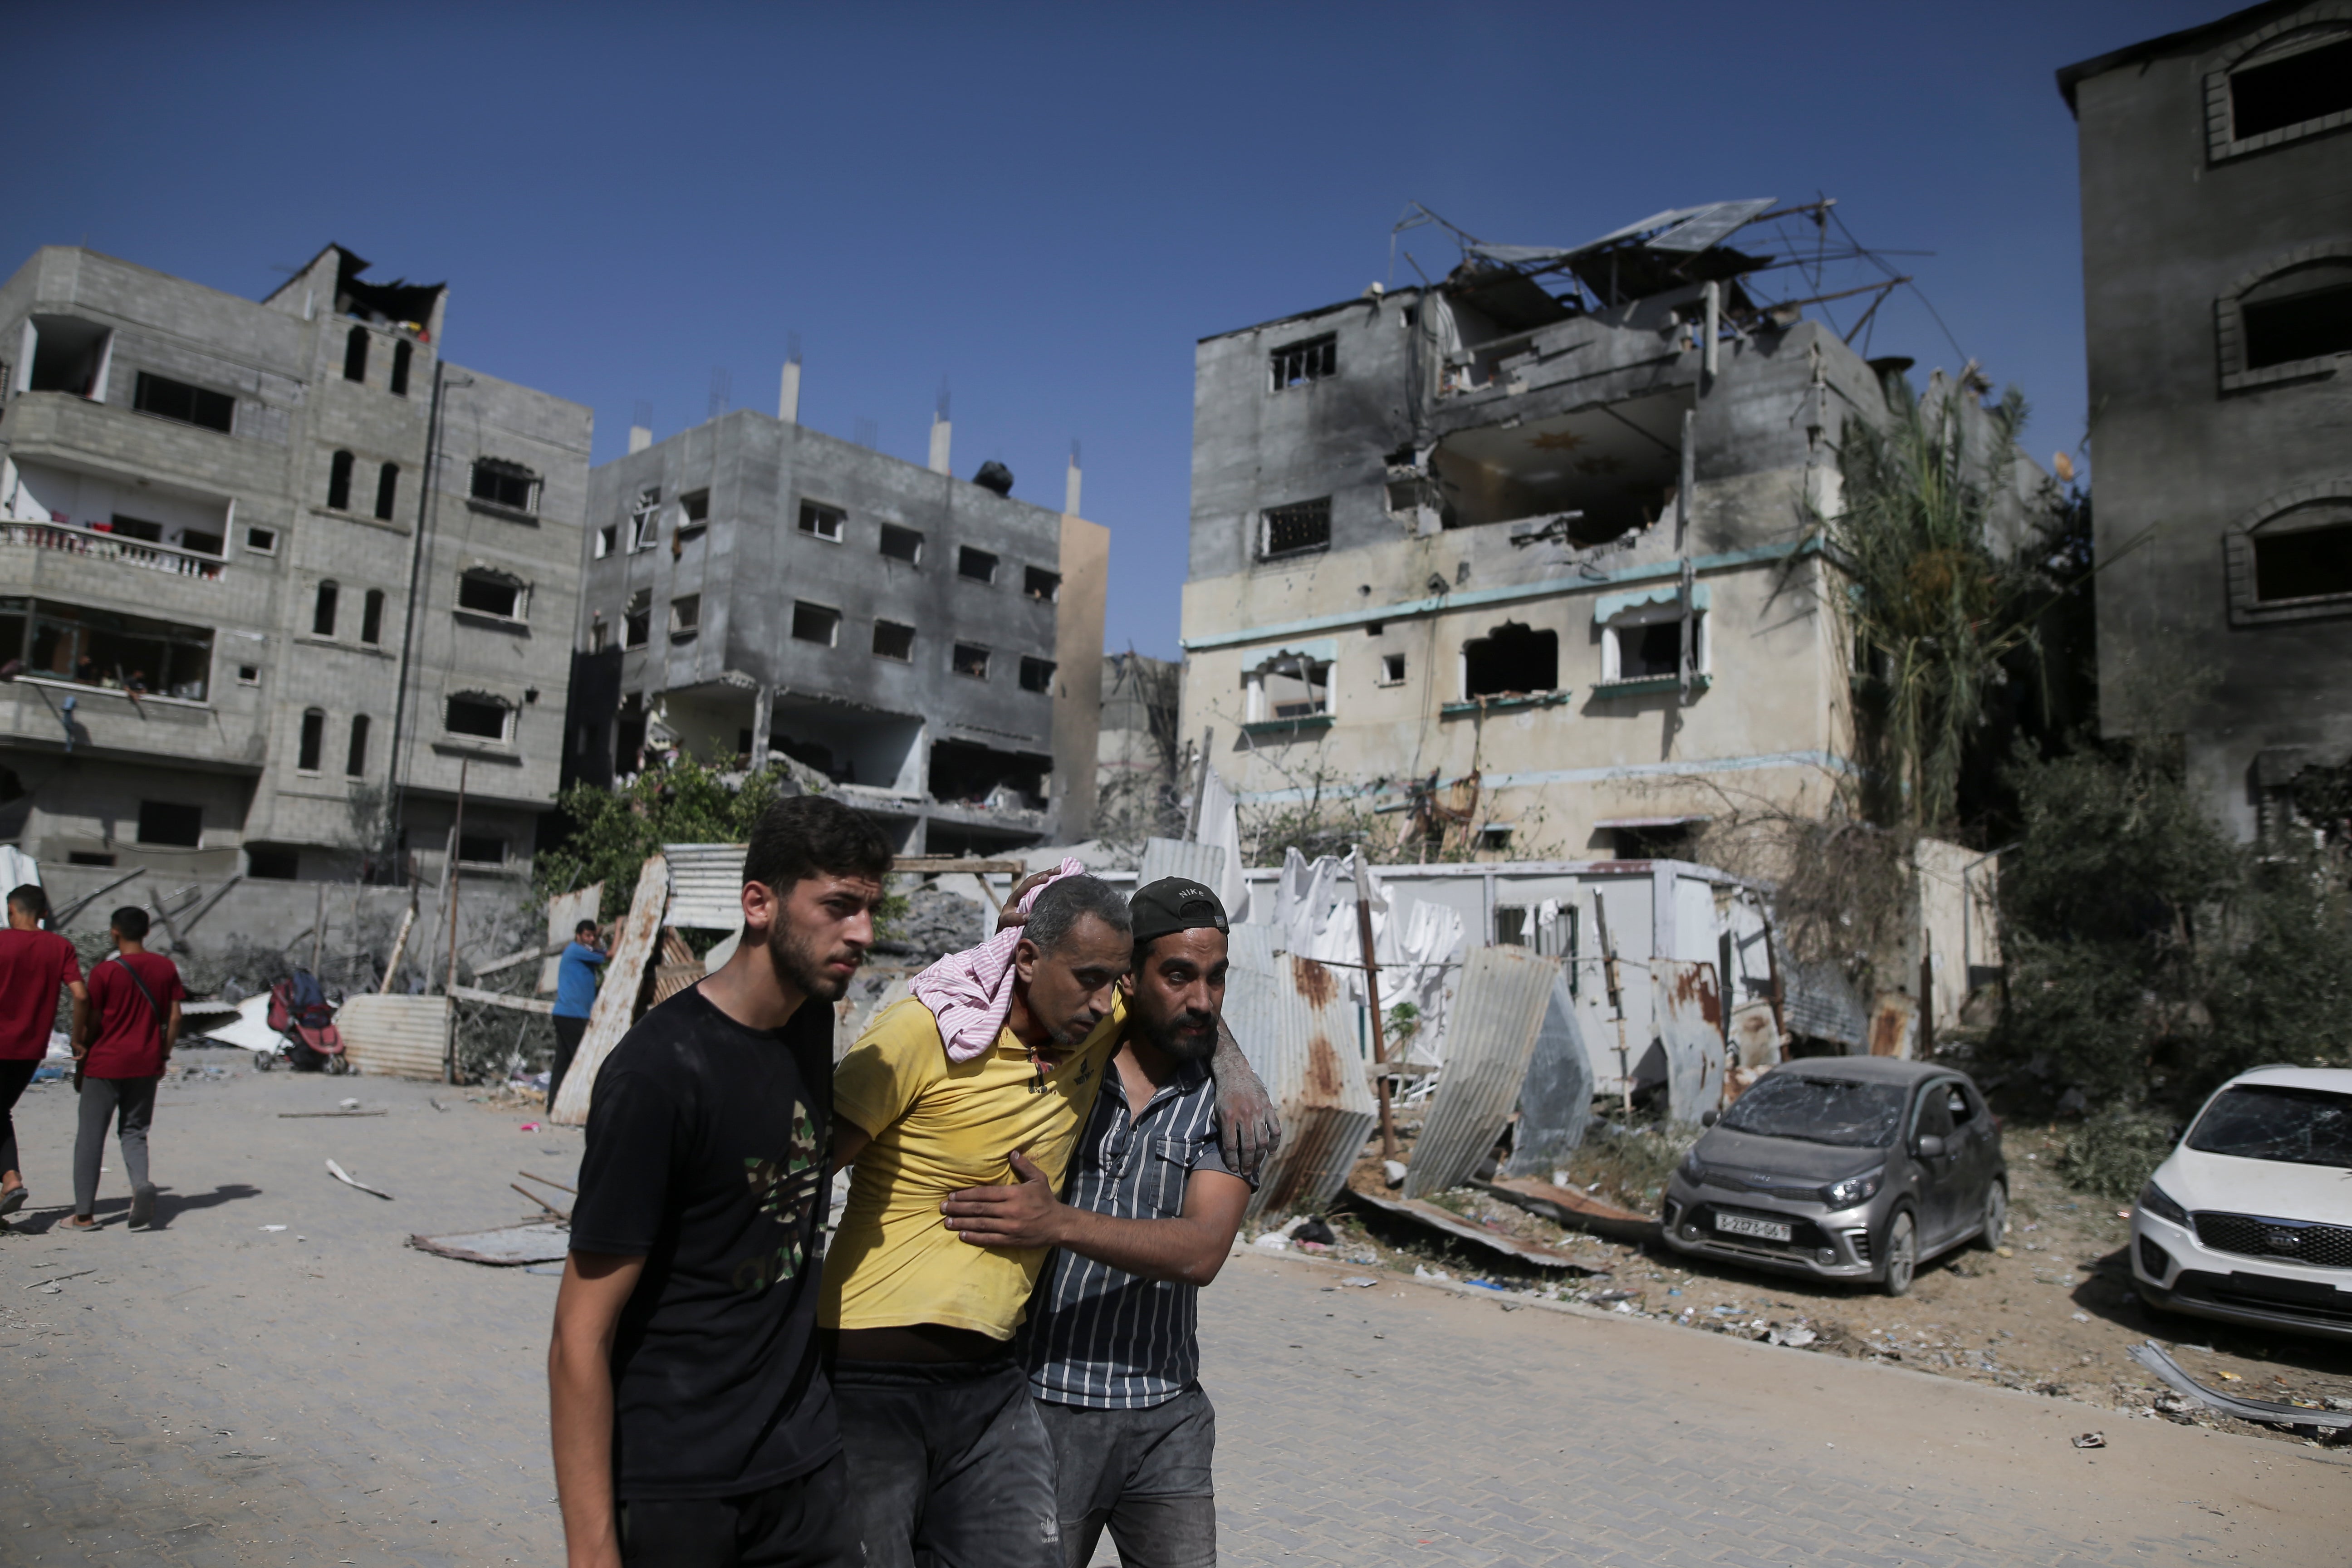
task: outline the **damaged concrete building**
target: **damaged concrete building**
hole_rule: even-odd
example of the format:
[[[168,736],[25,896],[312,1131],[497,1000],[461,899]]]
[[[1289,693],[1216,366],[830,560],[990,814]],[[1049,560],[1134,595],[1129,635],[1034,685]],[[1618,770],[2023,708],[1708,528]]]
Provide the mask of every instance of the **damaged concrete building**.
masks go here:
[[[2191,781],[2213,815],[2243,839],[2284,826],[2299,780],[2352,758],[2352,7],[2327,4],[2266,4],[2063,68],[2058,83],[2079,124],[2091,445],[2095,463],[2101,724],[2112,733],[2179,737]]]
[[[1108,530],[1080,519],[1076,463],[1059,512],[1013,498],[1013,476],[992,460],[966,481],[949,472],[950,426],[935,421],[927,468],[799,424],[797,362],[786,367],[777,416],[739,409],[658,442],[633,431],[630,453],[593,469],[566,777],[604,785],[638,771],[647,752],[674,749],[725,768],[781,755],[824,774],[843,795],[888,822],[908,853],[985,853],[1085,836],[1094,819]]]
[[[520,873],[556,787],[593,418],[587,408],[442,360],[446,287],[369,280],[366,261],[331,245],[258,303],[79,247],[41,248],[0,289],[0,838],[85,880],[142,868],[194,883],[438,877],[465,773],[467,795],[457,856],[472,873]]]
[[[1734,803],[1813,814],[1851,766],[1850,659],[1840,619],[1823,602],[1830,569],[1810,541],[1812,514],[1837,506],[1839,430],[1848,417],[1881,418],[1906,361],[1868,362],[1801,300],[1770,302],[1759,276],[1786,257],[1789,227],[1817,233],[1828,205],[1749,199],[1663,213],[1571,249],[1484,246],[1464,237],[1464,262],[1437,285],[1381,291],[1204,340],[1198,345],[1182,734],[1210,732],[1213,764],[1247,805],[1349,795],[1408,815],[1403,856],[1469,853],[1500,859],[1672,857]]]

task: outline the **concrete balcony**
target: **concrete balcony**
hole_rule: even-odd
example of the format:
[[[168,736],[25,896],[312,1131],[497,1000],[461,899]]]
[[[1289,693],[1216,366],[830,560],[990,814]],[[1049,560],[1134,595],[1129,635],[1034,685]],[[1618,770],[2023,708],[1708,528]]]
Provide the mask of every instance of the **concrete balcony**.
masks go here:
[[[183,768],[210,772],[253,774],[261,772],[266,755],[266,722],[257,700],[240,689],[235,708],[150,694],[134,695],[119,688],[39,677],[22,677],[0,685],[0,745],[21,747],[54,754],[152,763],[163,761]]]

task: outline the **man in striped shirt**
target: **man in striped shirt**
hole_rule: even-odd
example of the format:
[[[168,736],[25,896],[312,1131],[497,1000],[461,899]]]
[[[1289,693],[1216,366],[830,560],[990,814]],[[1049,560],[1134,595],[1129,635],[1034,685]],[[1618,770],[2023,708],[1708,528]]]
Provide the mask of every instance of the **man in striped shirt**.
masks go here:
[[[1021,1185],[967,1189],[944,1204],[949,1226],[974,1246],[1057,1247],[1036,1285],[1018,1342],[1055,1454],[1062,1550],[1071,1568],[1088,1563],[1107,1524],[1126,1568],[1213,1568],[1216,1560],[1213,1466],[1215,1411],[1197,1381],[1196,1296],[1225,1261],[1251,1191],[1220,1156],[1214,1086],[1206,1066],[1218,1043],[1227,963],[1227,914],[1210,889],[1187,879],[1162,879],[1133,896],[1134,960],[1123,1037],[1080,1141],[1064,1200],[1016,1156]]]

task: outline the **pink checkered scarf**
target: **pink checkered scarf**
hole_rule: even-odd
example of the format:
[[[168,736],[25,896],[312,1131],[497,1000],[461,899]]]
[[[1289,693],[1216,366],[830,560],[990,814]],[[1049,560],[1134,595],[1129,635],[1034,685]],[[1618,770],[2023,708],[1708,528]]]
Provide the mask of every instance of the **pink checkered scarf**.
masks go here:
[[[1017,925],[997,932],[977,947],[943,957],[916,976],[909,991],[934,1014],[950,1061],[971,1061],[992,1048],[1010,1014],[1016,977],[1013,958],[1023,931]],[[1029,891],[1020,905],[1021,913],[1027,914],[1043,890],[1065,877],[1085,873],[1081,861],[1066,858],[1052,877]]]

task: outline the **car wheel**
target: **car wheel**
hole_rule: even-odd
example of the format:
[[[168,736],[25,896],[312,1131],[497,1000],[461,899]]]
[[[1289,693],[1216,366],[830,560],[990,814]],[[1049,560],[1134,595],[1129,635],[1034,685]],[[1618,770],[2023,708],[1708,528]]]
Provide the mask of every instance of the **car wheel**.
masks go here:
[[[1980,1231],[1976,1242],[1982,1249],[1990,1250],[1998,1248],[2005,1238],[2008,1221],[2008,1201],[2004,1183],[1997,1179],[1989,1184],[1983,1206]]]
[[[1911,1214],[1907,1210],[1897,1212],[1890,1225],[1884,1247],[1883,1288],[1890,1297],[1901,1297],[1908,1294],[1915,1278],[1917,1260],[1917,1243],[1916,1224]]]

